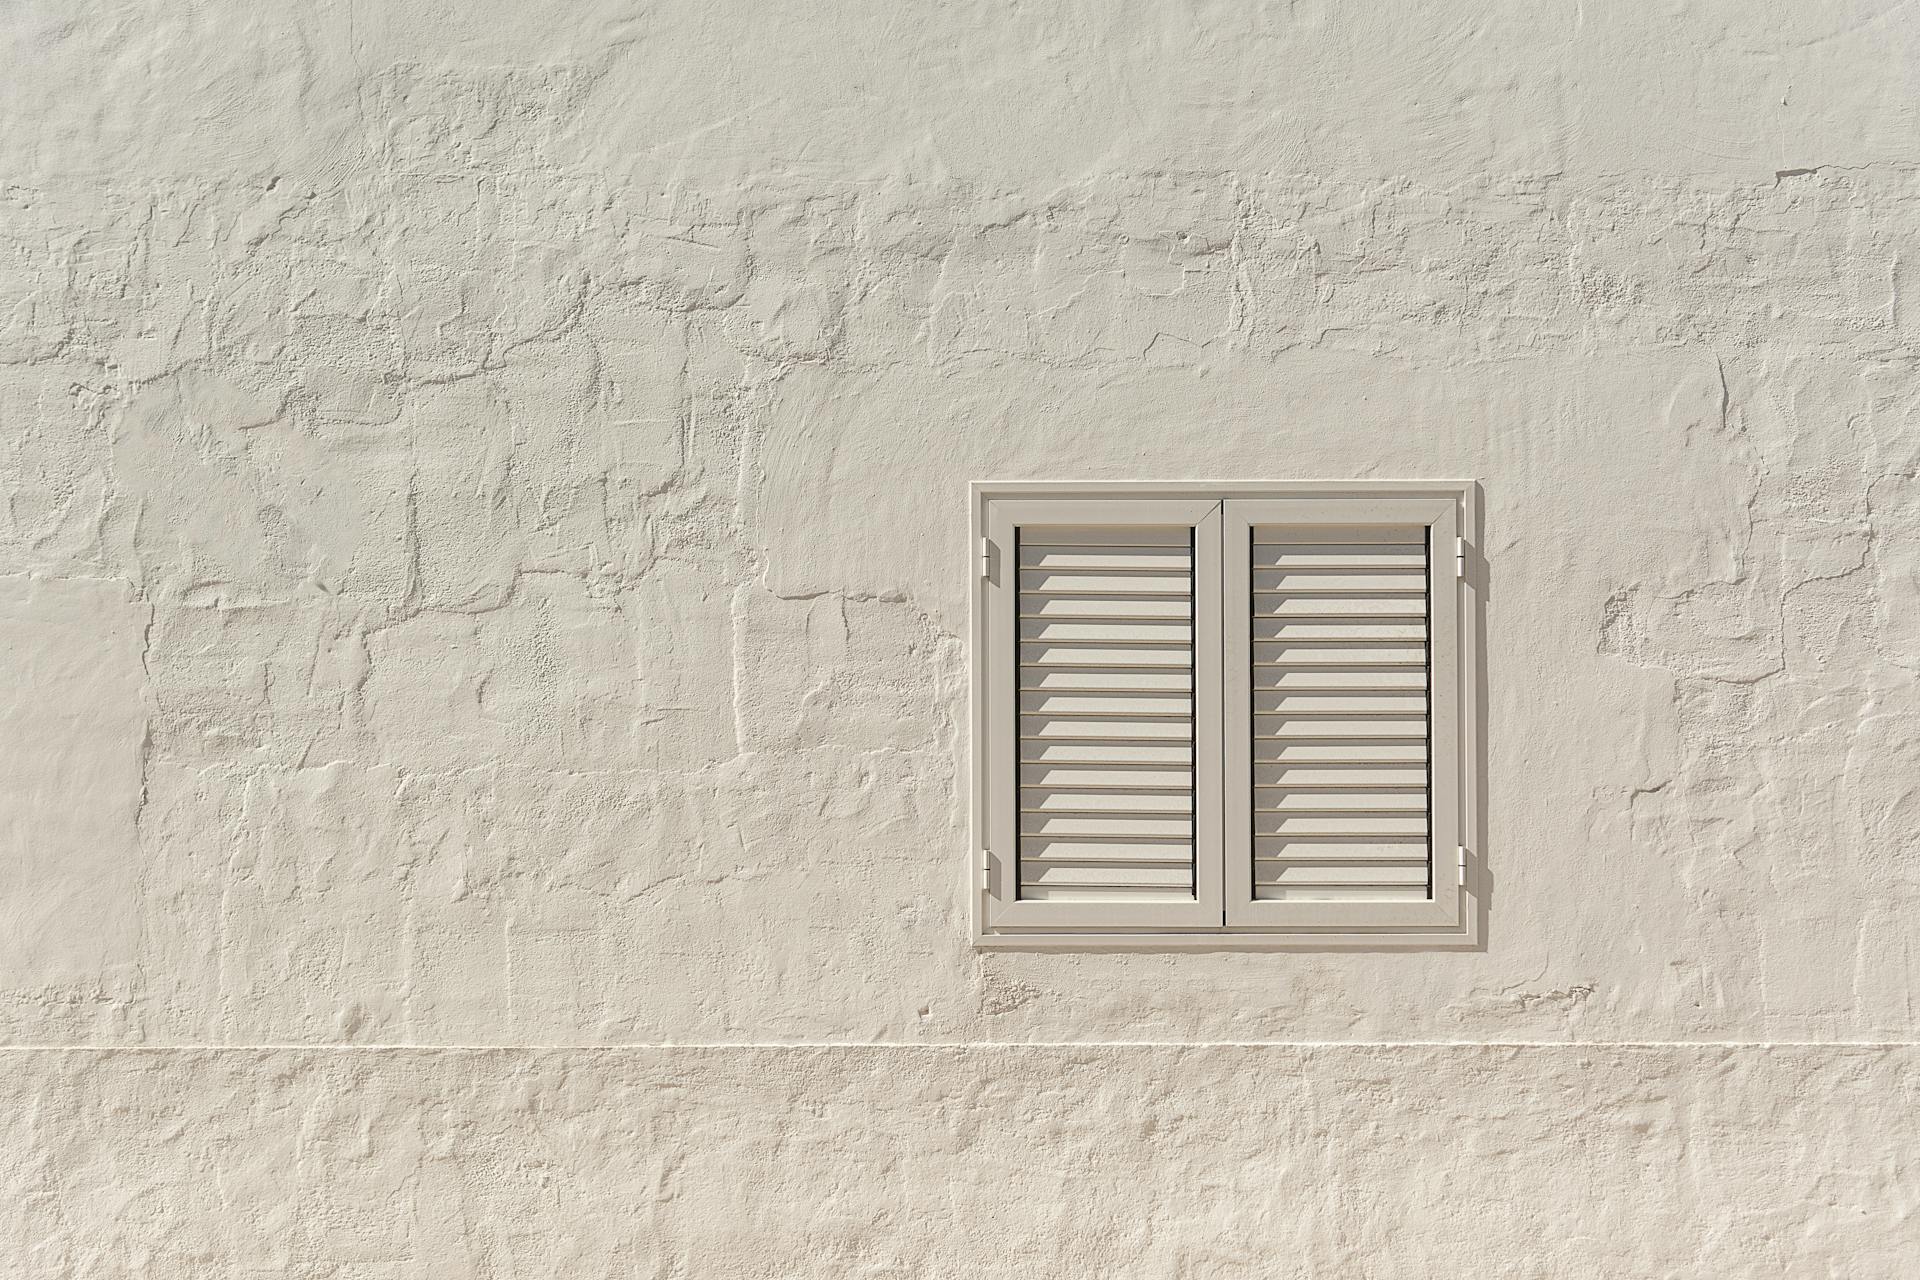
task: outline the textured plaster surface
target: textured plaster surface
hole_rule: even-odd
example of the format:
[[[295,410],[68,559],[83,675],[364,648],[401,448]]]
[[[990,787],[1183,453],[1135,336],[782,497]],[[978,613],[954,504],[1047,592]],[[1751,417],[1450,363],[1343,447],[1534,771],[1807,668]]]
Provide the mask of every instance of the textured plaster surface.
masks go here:
[[[1902,3],[873,5],[42,3],[0,12],[0,946],[0,1272],[36,1276],[1910,1274],[1920,1239],[1913,1117],[1920,1078],[1920,18]],[[1487,947],[1469,954],[979,954],[965,934],[967,480],[1459,477],[1485,485]]]
[[[184,1280],[264,1276],[631,1276],[755,1280],[766,1276],[1269,1277],[1367,1276],[1895,1276],[1911,1274],[1911,1223],[1920,1195],[1920,1093],[1913,1053],[1805,1047],[1306,1048],[1272,1047],[936,1047],[416,1050],[51,1051],[0,1120],[17,1167],[0,1221],[25,1247],[10,1275],[106,1274]]]

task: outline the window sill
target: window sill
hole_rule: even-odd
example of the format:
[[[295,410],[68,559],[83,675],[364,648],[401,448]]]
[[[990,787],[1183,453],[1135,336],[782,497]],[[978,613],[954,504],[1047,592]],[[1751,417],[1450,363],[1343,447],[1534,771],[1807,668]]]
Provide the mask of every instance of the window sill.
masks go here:
[[[1482,951],[1477,923],[1466,928],[1424,933],[1383,931],[1304,933],[1300,931],[1277,932],[1244,931],[1091,933],[976,933],[971,941],[977,950],[1178,952],[1365,951],[1386,953]]]

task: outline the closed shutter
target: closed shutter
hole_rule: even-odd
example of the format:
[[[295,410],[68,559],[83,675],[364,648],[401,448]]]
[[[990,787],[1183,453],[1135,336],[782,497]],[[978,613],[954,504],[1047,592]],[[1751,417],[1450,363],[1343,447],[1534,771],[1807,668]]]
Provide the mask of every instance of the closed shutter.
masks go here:
[[[1477,527],[1475,487],[1463,482],[1246,482],[1151,485],[985,483],[974,486],[973,738],[972,917],[977,945],[1283,949],[1477,946],[1485,912],[1469,893],[1466,835],[1474,808],[1474,584],[1460,530]]]
[[[1456,862],[1436,855],[1436,836],[1454,837],[1458,808],[1448,736],[1458,720],[1450,504],[1331,499],[1229,501],[1223,526],[1228,622],[1227,791],[1228,921],[1236,924],[1325,929],[1455,923],[1459,906]]]
[[[997,927],[1218,927],[1222,919],[1219,862],[1219,662],[1220,624],[1218,503],[1128,501],[995,502],[990,513],[992,570],[987,596],[990,632],[1000,637],[989,656],[989,734],[990,851],[996,862],[988,887],[992,919]]]
[[[1422,525],[1325,530],[1256,525],[1251,532],[1253,897],[1264,900],[1425,900],[1428,887],[1427,532]]]

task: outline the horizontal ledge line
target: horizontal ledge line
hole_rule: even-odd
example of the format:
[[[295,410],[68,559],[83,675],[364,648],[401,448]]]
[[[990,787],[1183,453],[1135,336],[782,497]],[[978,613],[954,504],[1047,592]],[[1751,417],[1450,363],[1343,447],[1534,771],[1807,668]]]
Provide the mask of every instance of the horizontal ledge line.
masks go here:
[[[614,1054],[683,1050],[704,1051],[718,1050],[971,1052],[980,1050],[1201,1049],[1468,1049],[1473,1050],[1552,1049],[1581,1051],[1699,1049],[1703,1050],[1920,1049],[1920,1040],[1713,1040],[1689,1041],[1525,1040],[1448,1041],[1443,1040],[1089,1040],[1081,1041],[975,1041],[911,1043],[895,1041],[673,1041],[603,1044],[576,1042],[510,1043],[499,1044],[410,1042],[357,1044],[298,1042],[199,1043],[159,1045],[0,1044],[0,1054],[72,1053],[106,1055],[326,1053],[512,1054],[536,1052]],[[1251,931],[1219,931],[1222,938],[1261,936]]]

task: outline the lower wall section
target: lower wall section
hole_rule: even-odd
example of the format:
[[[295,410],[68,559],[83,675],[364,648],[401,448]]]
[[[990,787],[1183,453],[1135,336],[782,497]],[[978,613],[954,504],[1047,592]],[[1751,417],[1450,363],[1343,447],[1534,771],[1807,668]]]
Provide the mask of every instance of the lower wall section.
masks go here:
[[[13,1277],[567,1277],[767,1277],[1714,1276],[1909,1276],[1920,1253],[1920,1048],[1786,1047],[971,1047],[0,1051],[0,1270]]]

